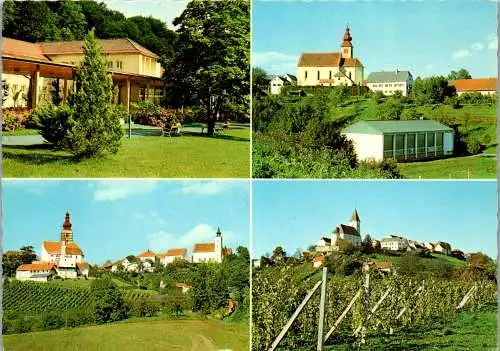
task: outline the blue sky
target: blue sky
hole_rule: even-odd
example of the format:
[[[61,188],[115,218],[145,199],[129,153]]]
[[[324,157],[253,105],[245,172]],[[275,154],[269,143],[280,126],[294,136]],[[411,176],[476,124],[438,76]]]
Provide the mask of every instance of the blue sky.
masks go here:
[[[105,0],[102,2],[106,3],[108,8],[121,12],[127,17],[138,16],[136,15],[151,16],[166,22],[169,28],[173,29],[172,21],[182,13],[186,6],[188,0]]]
[[[240,244],[248,247],[249,229],[249,181],[201,181],[107,180],[99,181],[89,180],[3,180],[3,251],[18,249],[24,245],[33,245],[39,254],[42,240],[58,241],[66,209],[70,210],[74,233],[74,240],[80,245],[88,262],[102,264],[106,259],[116,260],[131,254],[137,254],[149,248],[155,251],[163,251],[170,248],[185,247],[191,251],[195,243],[212,242],[217,228],[220,224],[224,245],[234,249]]]
[[[359,58],[365,68],[365,76],[374,71],[400,69],[409,69],[413,76],[446,75],[453,69],[466,68],[473,77],[488,77],[497,75],[496,1],[479,1],[462,0],[444,1],[429,0],[425,1],[269,1],[254,0],[252,10],[252,55],[253,65],[261,67],[270,73],[295,73],[297,60],[301,52],[313,52],[338,51],[346,23],[350,26],[353,39],[354,55]]]
[[[357,208],[361,221],[361,235],[368,233],[374,238],[380,239],[390,234],[402,235],[418,241],[445,241],[465,252],[483,251],[493,258],[497,258],[497,199],[496,182],[426,181],[254,181],[253,186],[253,248],[254,258],[270,252],[277,246],[283,246],[287,253],[294,254],[297,248],[305,250],[325,234],[329,235],[338,224],[349,224],[352,212]]]

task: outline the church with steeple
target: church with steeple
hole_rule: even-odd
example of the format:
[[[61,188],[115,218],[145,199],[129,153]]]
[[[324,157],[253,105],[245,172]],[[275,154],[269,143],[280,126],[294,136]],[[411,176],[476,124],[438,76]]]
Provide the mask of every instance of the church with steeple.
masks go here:
[[[47,281],[56,275],[62,278],[69,278],[88,277],[89,273],[89,265],[84,262],[84,256],[83,252],[79,246],[74,240],[72,225],[70,219],[70,214],[68,210],[65,215],[65,219],[63,223],[59,241],[43,241],[41,249],[41,260],[19,266],[16,272],[16,278],[22,280]]]
[[[350,243],[355,247],[359,247],[361,244],[361,232],[360,227],[361,221],[358,213],[356,208],[352,214],[351,219],[348,225],[343,224],[339,224],[332,233],[331,244],[334,249],[338,247],[337,242],[339,238],[344,240]]]
[[[346,26],[340,46],[340,52],[316,52],[302,53],[298,61],[296,75],[297,81],[297,85],[302,86],[362,86],[364,83],[364,67],[358,58],[354,57],[352,39],[349,26]]]

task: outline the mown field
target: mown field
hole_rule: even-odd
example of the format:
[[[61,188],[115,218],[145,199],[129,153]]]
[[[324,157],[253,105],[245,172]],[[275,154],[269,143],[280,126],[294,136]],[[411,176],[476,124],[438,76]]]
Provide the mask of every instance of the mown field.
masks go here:
[[[61,151],[55,151],[44,145],[26,146],[3,146],[3,176],[8,177],[42,177],[46,178],[59,177],[138,177],[170,178],[174,177],[187,178],[248,178],[250,168],[250,132],[246,129],[235,129],[224,132],[214,137],[187,134],[176,137],[162,137],[158,136],[144,137],[134,137],[130,139],[123,139],[121,147],[117,154],[79,162],[74,161],[69,153]]]
[[[9,335],[4,336],[4,350],[19,351],[31,350],[36,351],[83,351],[92,350],[105,351],[138,350],[168,350],[217,351],[223,349],[248,351],[248,328],[244,326],[209,320],[143,320],[131,322],[122,322],[112,324],[51,331]]]

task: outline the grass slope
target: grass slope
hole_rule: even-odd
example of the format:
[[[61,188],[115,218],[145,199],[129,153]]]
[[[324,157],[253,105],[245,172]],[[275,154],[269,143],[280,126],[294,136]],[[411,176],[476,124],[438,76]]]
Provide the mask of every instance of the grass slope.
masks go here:
[[[497,157],[490,157],[470,156],[468,157],[461,157],[422,162],[399,163],[398,167],[405,178],[448,179],[496,179],[497,173]]]
[[[158,320],[150,321],[130,322],[53,331],[11,335],[4,336],[4,345],[6,350],[17,351],[15,350],[72,351],[97,350],[101,351],[128,350],[167,350],[216,351],[220,349],[243,350],[248,350],[248,328],[237,325],[208,320],[203,321],[195,320]]]
[[[130,139],[123,139],[121,148],[116,155],[110,155],[102,158],[75,162],[67,152],[54,151],[42,146],[3,146],[3,176],[8,177],[124,177],[148,177],[169,178],[173,177],[192,178],[249,178],[250,156],[249,130],[239,130],[235,129],[223,133],[215,137],[197,136],[185,134],[179,137],[137,137]]]

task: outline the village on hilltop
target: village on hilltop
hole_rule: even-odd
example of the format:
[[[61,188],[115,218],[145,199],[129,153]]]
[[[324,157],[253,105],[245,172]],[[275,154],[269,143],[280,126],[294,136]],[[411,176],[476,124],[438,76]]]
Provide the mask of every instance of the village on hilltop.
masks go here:
[[[47,282],[52,279],[76,279],[89,277],[89,264],[84,261],[84,252],[74,240],[73,230],[69,211],[67,211],[60,235],[60,241],[43,241],[41,247],[41,256],[37,256],[37,260],[30,263],[20,265],[16,270],[16,279],[23,281]],[[161,253],[156,253],[149,249],[135,256],[130,255],[113,263],[108,259],[103,266],[103,270],[111,272],[138,272],[151,273],[155,271],[155,261],[164,266],[177,262],[205,263],[210,262],[221,263],[224,255],[232,255],[232,249],[223,247],[221,228],[217,228],[214,241],[209,243],[195,243],[192,253],[192,257],[188,257],[188,250],[184,248],[174,248]],[[183,289],[187,287],[178,287]]]

